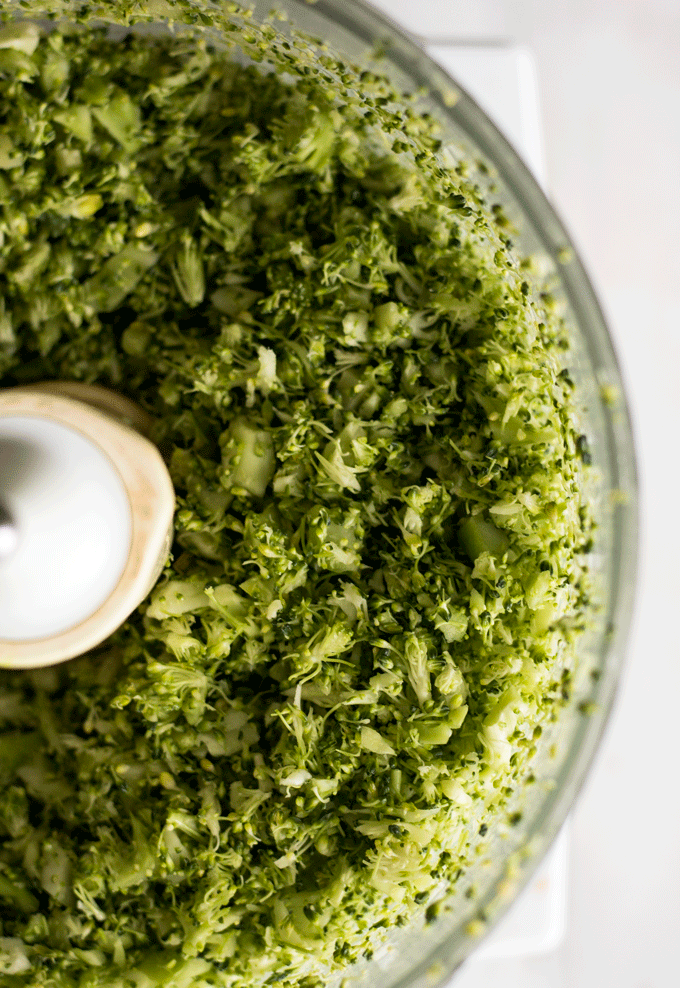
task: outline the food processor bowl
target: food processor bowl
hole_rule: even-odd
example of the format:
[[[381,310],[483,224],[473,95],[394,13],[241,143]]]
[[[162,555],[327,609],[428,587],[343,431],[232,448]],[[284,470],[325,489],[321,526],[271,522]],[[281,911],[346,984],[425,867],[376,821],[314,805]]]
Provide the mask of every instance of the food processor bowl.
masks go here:
[[[317,52],[332,53],[351,66],[368,66],[389,78],[398,91],[417,95],[418,106],[441,123],[442,163],[467,159],[473,179],[502,207],[512,225],[515,254],[532,259],[528,269],[537,291],[548,292],[563,314],[572,344],[563,361],[575,383],[581,430],[588,438],[593,465],[587,476],[587,499],[594,507],[597,526],[589,564],[595,580],[590,625],[580,639],[578,665],[567,704],[536,743],[533,786],[511,796],[509,810],[515,809],[513,826],[504,818],[484,836],[473,864],[440,902],[406,927],[392,932],[384,946],[360,965],[343,972],[346,985],[370,984],[375,988],[431,988],[446,981],[520,893],[566,819],[595,754],[613,702],[623,660],[634,595],[637,539],[636,474],[631,427],[615,353],[593,288],[564,227],[534,177],[474,100],[393,23],[359,0],[255,0],[252,16],[244,17],[235,5],[149,0],[141,30],[162,30],[168,19],[188,29],[205,14],[219,9],[247,37],[250,24],[265,23],[273,7],[284,16],[271,21],[268,31],[287,35],[289,45],[306,47],[310,66]],[[100,2],[90,8],[97,20],[114,23],[139,14],[142,5]],[[22,17],[38,15],[39,8],[3,2],[1,8]],[[88,9],[86,5],[60,3],[60,17]],[[244,58],[253,57],[255,35],[246,44]],[[219,44],[220,27],[209,29]]]
[[[575,382],[581,431],[588,437],[592,459],[586,496],[594,506],[597,527],[590,562],[595,592],[590,625],[579,643],[579,664],[569,701],[557,720],[539,739],[534,762],[535,786],[512,797],[520,821],[513,827],[497,827],[460,884],[443,899],[444,908],[393,935],[381,955],[370,959],[362,971],[348,972],[349,984],[367,983],[377,988],[430,988],[443,984],[492,929],[529,881],[569,814],[597,750],[613,704],[624,658],[635,593],[638,530],[636,469],[633,434],[615,351],[594,289],[563,224],[545,194],[515,150],[460,84],[448,76],[411,38],[361,0],[321,0],[311,6],[303,0],[292,0],[280,5],[298,28],[318,39],[343,58],[362,66],[379,52],[378,67],[401,92],[421,92],[421,106],[441,123],[443,148],[453,160],[468,159],[476,179],[511,218],[516,254],[533,259],[532,269],[563,311],[572,346],[564,361]],[[269,3],[257,5],[256,16],[265,16]]]

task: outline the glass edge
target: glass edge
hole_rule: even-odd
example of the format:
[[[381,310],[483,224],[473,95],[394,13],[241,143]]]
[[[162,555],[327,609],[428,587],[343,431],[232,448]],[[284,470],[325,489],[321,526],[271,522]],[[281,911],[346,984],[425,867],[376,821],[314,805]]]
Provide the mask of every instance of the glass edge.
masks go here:
[[[608,649],[601,655],[608,672],[601,682],[598,711],[584,720],[573,757],[564,764],[565,787],[556,789],[554,798],[546,802],[545,813],[537,816],[531,856],[520,868],[521,878],[515,883],[516,895],[527,885],[557,835],[582,788],[608,724],[619,689],[637,593],[639,513],[637,469],[633,427],[619,362],[597,295],[565,227],[542,188],[514,148],[461,83],[428,56],[423,46],[426,41],[408,34],[394,21],[363,0],[294,0],[301,10],[308,6],[319,15],[327,17],[363,40],[368,46],[385,45],[385,53],[397,67],[425,89],[444,117],[451,114],[441,92],[431,86],[435,78],[457,92],[456,112],[463,127],[468,129],[484,154],[493,161],[527,217],[547,254],[554,260],[578,323],[587,325],[596,332],[584,339],[594,365],[613,375],[620,397],[617,422],[609,409],[604,415],[612,480],[627,499],[614,508],[614,547],[610,557],[615,575],[608,609],[614,629]],[[415,983],[435,988],[445,985],[473,948],[478,946],[512,905],[517,895],[493,912],[493,918],[483,936],[463,941],[468,948],[447,956],[447,939],[434,946],[429,955],[392,983],[392,988],[409,988]],[[565,246],[574,252],[569,264],[561,264],[558,256]],[[434,976],[433,964],[441,965]],[[276,8],[276,0],[267,6]]]
[[[370,45],[386,44],[386,55],[417,84],[424,86],[442,114],[449,117],[450,109],[431,82],[438,77],[459,95],[455,107],[458,120],[470,133],[511,190],[545,250],[555,263],[577,323],[590,329],[584,340],[594,370],[605,373],[620,395],[615,410],[605,407],[604,417],[612,491],[621,491],[621,502],[615,506],[612,526],[614,538],[609,560],[614,578],[609,595],[606,620],[613,629],[608,646],[599,656],[606,671],[596,695],[596,712],[583,716],[583,724],[575,736],[574,757],[564,762],[565,786],[556,788],[554,798],[546,801],[545,813],[536,815],[531,856],[522,864],[515,897],[495,910],[483,936],[467,940],[473,950],[497,924],[535,873],[582,791],[608,725],[617,695],[628,648],[630,628],[637,595],[639,514],[638,475],[633,427],[620,364],[599,300],[571,236],[543,189],[512,145],[462,85],[425,53],[423,39],[413,38],[392,20],[362,0],[318,0],[313,9],[336,21]],[[409,988],[416,983],[437,988],[445,984],[471,951],[458,951],[447,957],[446,939],[435,946],[430,954],[393,983],[392,988]],[[569,263],[559,260],[564,248],[570,249]],[[442,965],[435,976],[432,965]]]

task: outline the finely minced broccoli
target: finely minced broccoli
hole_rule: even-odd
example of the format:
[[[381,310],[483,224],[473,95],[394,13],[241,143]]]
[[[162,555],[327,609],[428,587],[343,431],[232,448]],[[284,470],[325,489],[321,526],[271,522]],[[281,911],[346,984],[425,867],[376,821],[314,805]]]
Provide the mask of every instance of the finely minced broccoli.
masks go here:
[[[88,656],[51,670],[0,675],[0,984],[4,987],[319,986],[463,878],[476,839],[503,818],[510,793],[530,781],[536,739],[568,695],[576,638],[588,606],[583,567],[590,527],[580,493],[585,443],[574,424],[573,385],[560,360],[567,341],[558,317],[513,253],[502,212],[486,202],[461,161],[440,162],[434,125],[413,110],[370,109],[305,70],[295,82],[234,62],[196,38],[60,33],[13,25],[0,30],[0,373],[3,387],[49,378],[97,382],[125,392],[152,414],[178,497],[172,557],[151,596],[113,637]],[[374,94],[381,84],[368,74],[363,81]],[[390,117],[393,132],[374,128]]]

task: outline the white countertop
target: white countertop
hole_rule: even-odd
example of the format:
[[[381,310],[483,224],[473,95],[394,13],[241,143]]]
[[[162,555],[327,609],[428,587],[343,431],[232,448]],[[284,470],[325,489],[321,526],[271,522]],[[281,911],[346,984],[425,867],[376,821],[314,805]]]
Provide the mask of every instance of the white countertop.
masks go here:
[[[680,209],[680,2],[669,0],[522,0],[374,0],[374,5],[427,42],[512,42],[525,46],[536,64],[548,190],[585,261],[602,302],[624,373],[636,432],[642,492],[642,531],[639,591],[627,666],[605,740],[571,820],[565,937],[557,948],[542,955],[471,962],[454,980],[452,988],[665,988],[680,987],[680,795],[676,725],[680,719],[680,637],[675,631],[680,608],[680,528],[674,512],[680,474]]]

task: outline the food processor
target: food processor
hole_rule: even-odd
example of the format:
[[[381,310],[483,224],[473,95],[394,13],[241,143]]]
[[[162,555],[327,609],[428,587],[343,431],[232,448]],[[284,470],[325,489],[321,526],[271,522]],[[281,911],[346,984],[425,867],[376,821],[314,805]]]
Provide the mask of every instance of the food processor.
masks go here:
[[[572,694],[556,723],[541,736],[534,759],[536,786],[514,798],[522,820],[489,834],[463,885],[446,894],[445,908],[392,933],[381,951],[343,974],[349,985],[367,983],[379,988],[430,988],[447,980],[519,894],[559,830],[577,794],[600,739],[613,700],[623,657],[634,588],[636,549],[636,478],[631,430],[615,355],[592,287],[567,234],[534,178],[474,100],[396,27],[360,0],[275,0],[280,15],[268,29],[286,36],[286,44],[333,52],[352,65],[377,67],[403,93],[417,94],[419,107],[441,122],[443,160],[468,160],[478,180],[510,216],[517,255],[533,258],[533,270],[562,308],[572,344],[567,363],[575,382],[583,431],[588,435],[593,467],[587,482],[597,521],[597,543],[591,559],[597,585],[597,604],[580,646],[580,663]],[[101,642],[142,600],[160,573],[169,547],[173,500],[172,488],[160,454],[142,434],[146,426],[131,407],[122,408],[102,394],[53,390],[14,388],[0,392],[0,589],[0,666],[46,665],[70,658]],[[50,572],[52,589],[59,581],[59,570],[46,570],[50,534],[60,528],[62,536],[48,554],[62,565],[84,572],[71,553],[75,542],[101,549],[109,532],[109,551],[88,562],[95,577],[87,577],[74,595],[71,618],[65,619],[62,599],[55,595],[52,612],[60,617],[36,628],[20,605],[39,572]],[[218,8],[246,35],[250,23],[265,23],[272,3],[258,1],[245,19],[237,6],[152,1],[143,9],[133,4],[97,4],[92,13],[103,22],[122,23],[143,11],[141,30],[162,31],[169,20],[184,28]],[[58,9],[63,17],[83,7],[63,3]],[[210,29],[219,44],[220,24]],[[85,600],[84,587],[98,591]],[[246,45],[243,58],[255,52]]]

